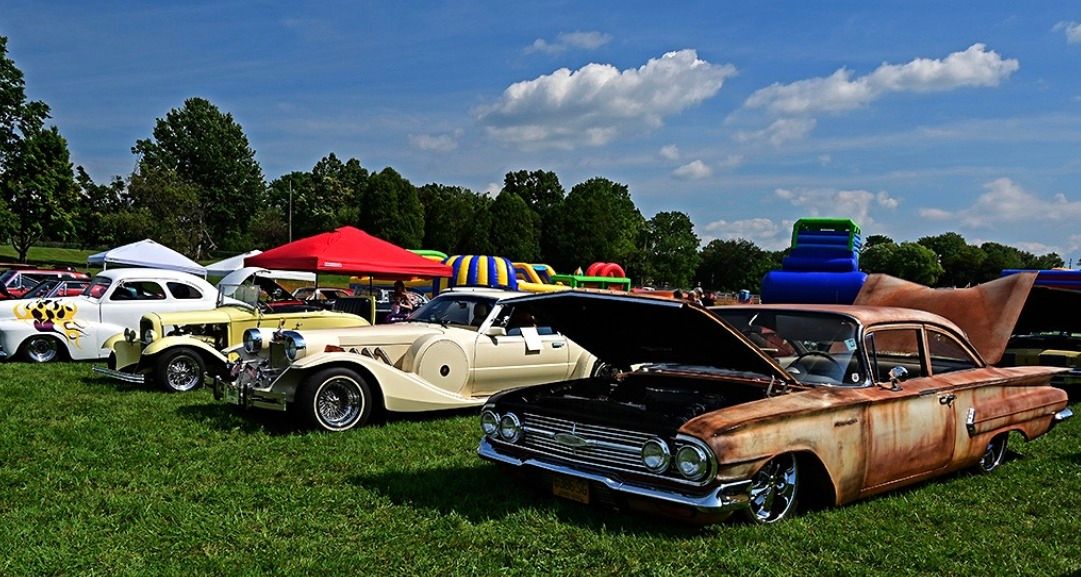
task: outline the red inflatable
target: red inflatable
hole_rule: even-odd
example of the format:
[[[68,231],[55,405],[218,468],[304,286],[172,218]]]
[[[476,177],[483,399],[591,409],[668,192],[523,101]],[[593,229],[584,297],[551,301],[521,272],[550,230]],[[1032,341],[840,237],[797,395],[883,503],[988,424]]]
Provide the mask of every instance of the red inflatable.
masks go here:
[[[620,265],[616,263],[595,262],[589,266],[586,272],[586,276],[618,278],[626,278],[624,269]]]

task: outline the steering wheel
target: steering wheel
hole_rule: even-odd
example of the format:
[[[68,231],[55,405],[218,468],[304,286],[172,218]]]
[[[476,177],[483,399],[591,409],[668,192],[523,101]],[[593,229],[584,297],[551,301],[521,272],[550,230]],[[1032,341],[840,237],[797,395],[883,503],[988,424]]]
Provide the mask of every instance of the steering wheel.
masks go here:
[[[799,365],[805,358],[812,357],[818,357],[826,359],[831,363],[836,370],[836,374],[840,374],[842,368],[839,362],[833,357],[827,353],[819,351],[812,350],[799,354],[793,362],[789,364],[787,368],[794,368],[808,374],[822,374],[820,373],[813,373],[810,371],[803,370]]]

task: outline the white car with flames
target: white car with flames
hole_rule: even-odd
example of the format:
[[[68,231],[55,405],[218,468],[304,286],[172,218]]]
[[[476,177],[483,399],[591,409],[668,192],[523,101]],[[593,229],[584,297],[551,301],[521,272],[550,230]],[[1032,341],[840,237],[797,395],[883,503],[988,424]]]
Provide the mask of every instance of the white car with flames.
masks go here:
[[[503,302],[519,293],[490,289],[455,289],[441,294],[418,309],[405,322],[350,329],[300,330],[248,329],[242,346],[229,350],[240,357],[230,365],[231,380],[215,378],[215,397],[235,405],[282,411],[292,409],[312,427],[329,431],[343,431],[366,423],[375,411],[418,412],[481,406],[490,395],[509,388],[588,376],[598,368],[596,358],[552,328],[537,324],[532,316]]]
[[[17,357],[30,362],[47,362],[64,359],[81,360],[105,358],[111,351],[103,347],[105,341],[131,327],[138,327],[140,318],[147,313],[214,309],[218,300],[218,290],[202,278],[187,273],[158,269],[130,268],[106,270],[97,274],[80,296],[49,299],[7,301],[0,306],[0,359]]]

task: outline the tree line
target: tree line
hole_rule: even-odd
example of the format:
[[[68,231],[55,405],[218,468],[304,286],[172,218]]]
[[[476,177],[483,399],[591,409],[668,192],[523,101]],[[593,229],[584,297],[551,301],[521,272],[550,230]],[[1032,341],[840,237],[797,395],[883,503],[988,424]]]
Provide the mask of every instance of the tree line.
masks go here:
[[[349,224],[403,247],[441,250],[449,254],[498,254],[519,261],[548,263],[562,273],[600,261],[621,263],[636,283],[680,287],[698,284],[714,290],[758,290],[764,272],[779,267],[785,252],[766,251],[747,240],[714,240],[702,247],[690,218],[681,211],[665,211],[646,218],[634,204],[627,186],[599,176],[565,189],[554,171],[522,170],[506,173],[501,190],[493,196],[462,187],[433,183],[416,186],[392,168],[371,171],[354,158],[342,160],[331,152],[307,171],[294,171],[267,182],[241,125],[206,99],[191,98],[155,122],[151,135],[133,143],[136,166],[130,176],[114,176],[108,183],[95,183],[82,167],[73,167],[65,140],[55,126],[46,126],[50,108],[44,102],[27,100],[23,75],[7,55],[6,38],[0,36],[0,231],[24,262],[29,248],[42,241],[63,241],[86,247],[114,246],[150,237],[198,260],[214,253],[265,248]],[[957,233],[898,243],[884,237],[870,237],[861,261],[865,270],[892,274],[927,284],[963,285],[998,276],[995,269],[1061,266],[1063,260],[1054,254],[1038,257],[994,242],[972,247]]]

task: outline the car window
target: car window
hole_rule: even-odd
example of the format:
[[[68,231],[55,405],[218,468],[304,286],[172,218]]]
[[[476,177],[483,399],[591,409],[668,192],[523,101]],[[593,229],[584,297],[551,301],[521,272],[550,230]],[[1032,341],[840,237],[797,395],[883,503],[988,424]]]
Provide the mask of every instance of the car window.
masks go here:
[[[82,295],[90,298],[99,299],[103,297],[111,283],[111,279],[104,277],[95,277],[89,285],[83,291]]]
[[[927,338],[932,374],[939,374],[962,370],[975,368],[979,365],[962,344],[950,336],[942,332],[933,329],[928,331]]]
[[[134,300],[163,300],[167,297],[162,287],[158,283],[150,281],[131,281],[122,283],[113,293],[109,300],[115,301]]]
[[[313,294],[313,289],[309,288],[301,288],[296,291],[293,296],[299,300],[307,300],[311,298]]]
[[[890,329],[880,329],[870,333],[868,347],[874,377],[877,382],[890,382],[889,372],[895,367],[900,366],[907,370],[907,378],[915,378],[924,376],[919,329],[913,328],[894,328]]]
[[[202,298],[202,293],[196,288],[186,284],[177,282],[168,282],[167,285],[170,293],[177,299],[193,299],[197,300]]]
[[[523,327],[535,327],[539,335],[551,335],[557,333],[551,326],[539,325],[533,315],[528,311],[523,308],[519,307],[514,308],[506,307],[501,312],[497,323],[503,322],[508,336],[521,336]]]
[[[461,295],[447,294],[435,298],[415,310],[409,317],[410,321],[433,322],[478,327],[488,315],[494,304],[494,300],[489,297],[474,295]]]

